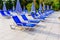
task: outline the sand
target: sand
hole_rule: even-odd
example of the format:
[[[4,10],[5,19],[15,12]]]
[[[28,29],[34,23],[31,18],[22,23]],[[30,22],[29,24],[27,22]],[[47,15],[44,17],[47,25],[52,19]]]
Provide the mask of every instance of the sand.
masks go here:
[[[0,21],[0,40],[60,40],[60,19],[57,17],[60,17],[60,11],[56,12],[55,12],[52,14],[47,18],[45,18],[47,19],[43,21],[45,22],[41,22],[37,24],[41,26],[35,28],[34,31],[27,31],[25,30],[26,31],[17,30],[13,30],[10,28],[10,24],[11,25],[15,22],[11,19],[7,19],[3,18],[0,17],[1,18]]]

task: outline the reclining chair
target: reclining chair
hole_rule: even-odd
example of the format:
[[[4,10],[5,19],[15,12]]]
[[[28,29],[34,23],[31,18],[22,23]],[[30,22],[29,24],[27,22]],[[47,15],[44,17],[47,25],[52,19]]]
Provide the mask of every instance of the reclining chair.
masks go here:
[[[17,25],[13,27],[21,27],[25,29],[26,28],[30,29],[35,27],[37,24],[33,23],[28,23],[30,22],[26,23],[28,22],[21,22],[21,18],[20,20],[17,16],[12,16],[13,19],[16,24]],[[13,29],[16,29],[12,27],[12,24],[10,27]]]
[[[39,20],[37,19],[35,19],[31,20],[33,19],[29,19],[25,16],[27,15],[21,15],[22,18],[26,21],[32,22],[35,23],[39,23],[40,22],[40,18]]]
[[[4,17],[9,19],[9,17],[10,19],[12,15],[10,15],[12,14],[7,11],[3,12],[5,11],[0,11],[0,14]]]

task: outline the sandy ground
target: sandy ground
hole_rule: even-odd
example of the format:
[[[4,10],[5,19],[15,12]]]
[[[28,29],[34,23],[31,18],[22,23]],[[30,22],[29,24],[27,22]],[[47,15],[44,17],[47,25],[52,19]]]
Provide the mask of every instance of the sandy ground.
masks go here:
[[[60,40],[60,20],[57,18],[60,17],[60,12],[55,12],[52,14],[47,18],[45,18],[47,19],[43,21],[45,22],[41,22],[37,25],[41,25],[38,27],[36,27],[34,31],[26,31],[16,30],[12,30],[10,27],[11,24],[14,23],[12,19],[5,19],[0,17],[0,40]]]

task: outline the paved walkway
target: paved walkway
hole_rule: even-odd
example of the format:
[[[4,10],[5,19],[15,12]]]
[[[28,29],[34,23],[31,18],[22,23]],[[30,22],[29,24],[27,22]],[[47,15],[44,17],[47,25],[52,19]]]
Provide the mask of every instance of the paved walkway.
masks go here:
[[[53,12],[55,13],[51,15],[47,18],[46,19],[44,22],[41,22],[37,25],[41,25],[38,27],[34,29],[36,30],[32,31],[26,31],[14,30],[10,29],[10,26],[12,23],[13,22],[12,19],[0,19],[0,40],[60,40],[60,20],[57,18],[60,17],[60,12]]]

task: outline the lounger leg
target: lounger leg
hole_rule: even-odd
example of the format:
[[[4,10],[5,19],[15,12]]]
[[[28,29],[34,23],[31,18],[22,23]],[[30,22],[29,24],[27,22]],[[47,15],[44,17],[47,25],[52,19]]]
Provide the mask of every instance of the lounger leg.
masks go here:
[[[10,28],[14,30],[26,30],[22,27],[18,26],[10,25]]]
[[[25,30],[32,31],[35,29],[33,28],[25,28]]]
[[[11,25],[10,24],[10,28],[14,30],[15,30],[15,26]]]
[[[8,19],[12,18],[9,16],[4,17],[7,19]]]
[[[23,30],[24,32],[25,28],[21,27],[16,27],[16,29],[21,30]]]
[[[30,28],[29,31],[34,31],[34,28]]]

